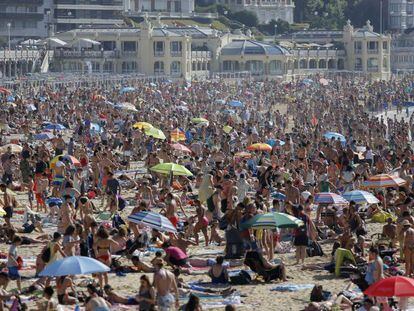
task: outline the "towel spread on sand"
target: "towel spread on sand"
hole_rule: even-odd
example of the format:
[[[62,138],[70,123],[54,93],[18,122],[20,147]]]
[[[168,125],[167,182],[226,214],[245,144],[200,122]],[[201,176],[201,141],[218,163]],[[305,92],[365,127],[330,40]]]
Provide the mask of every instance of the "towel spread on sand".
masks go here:
[[[294,292],[308,289],[312,289],[314,286],[314,284],[281,284],[272,288],[271,291]]]

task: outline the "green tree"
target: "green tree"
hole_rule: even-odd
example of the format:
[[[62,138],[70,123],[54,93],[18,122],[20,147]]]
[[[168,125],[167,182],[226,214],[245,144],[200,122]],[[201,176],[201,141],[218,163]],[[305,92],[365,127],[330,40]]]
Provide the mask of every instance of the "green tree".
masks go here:
[[[367,20],[370,20],[373,26],[375,31],[380,31],[380,0],[349,0],[348,5],[345,11],[345,16],[350,19],[353,25],[357,27],[361,27],[365,25]],[[385,11],[386,1],[383,1],[383,9],[384,20],[383,29],[385,29],[387,19],[385,18],[386,16]]]
[[[281,34],[288,33],[290,30],[290,24],[284,20],[278,19],[276,22],[273,18],[269,23],[265,24],[258,25],[258,30],[259,28],[260,32],[264,33],[267,35],[275,35],[275,28],[277,32],[277,34]],[[274,26],[277,25],[277,27]]]
[[[237,12],[229,14],[228,14],[230,19],[233,19],[249,27],[256,27],[258,24],[258,18],[256,14],[256,13],[250,11],[244,10],[242,11]]]
[[[348,4],[348,0],[307,0],[305,5],[305,21],[309,22],[312,28],[337,29],[341,29],[346,21],[345,14],[344,14]]]

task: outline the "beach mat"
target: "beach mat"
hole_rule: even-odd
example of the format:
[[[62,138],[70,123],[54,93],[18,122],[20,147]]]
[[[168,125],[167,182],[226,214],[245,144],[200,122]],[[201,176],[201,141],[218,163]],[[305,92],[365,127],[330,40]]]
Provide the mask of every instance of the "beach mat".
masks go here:
[[[272,291],[290,292],[294,292],[304,290],[311,289],[316,285],[312,284],[291,284],[287,283],[289,284],[280,284],[270,289]]]

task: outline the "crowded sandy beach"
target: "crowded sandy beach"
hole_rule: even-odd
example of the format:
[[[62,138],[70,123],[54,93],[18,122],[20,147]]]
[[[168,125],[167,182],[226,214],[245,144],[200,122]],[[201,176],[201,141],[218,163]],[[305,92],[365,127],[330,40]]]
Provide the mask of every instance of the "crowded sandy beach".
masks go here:
[[[376,82],[366,77],[339,76],[313,76],[288,82],[220,79],[187,82],[166,80],[125,79],[121,82],[76,86],[72,83],[0,86],[0,216],[0,310],[345,310],[412,310],[414,291],[414,208],[412,143],[414,127],[412,109],[414,93],[412,76]]]

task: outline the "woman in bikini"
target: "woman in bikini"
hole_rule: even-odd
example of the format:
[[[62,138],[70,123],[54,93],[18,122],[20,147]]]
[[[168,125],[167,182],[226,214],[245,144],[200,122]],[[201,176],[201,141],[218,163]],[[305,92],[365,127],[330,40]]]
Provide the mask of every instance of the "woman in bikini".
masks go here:
[[[199,238],[198,234],[201,230],[205,238],[205,245],[208,246],[209,244],[208,229],[209,221],[205,214],[206,212],[205,208],[202,206],[200,201],[196,200],[195,203],[197,207],[196,210],[197,223],[195,224],[194,231],[195,239],[198,246],[199,242]]]
[[[70,297],[68,291],[67,291],[69,288],[72,289],[72,292],[75,293],[75,289],[73,285],[73,283],[70,277],[66,276],[61,276],[56,278],[56,282],[57,296],[59,304],[66,305],[73,305],[77,302],[76,298],[72,297]]]
[[[96,255],[96,259],[103,263],[109,267],[111,266],[111,248],[119,248],[119,244],[117,242],[110,238],[108,233],[104,227],[100,227],[96,234],[96,239],[94,242],[93,248]],[[99,279],[100,289],[103,290],[103,286],[108,284],[108,276],[106,272],[102,274],[98,274]]]

